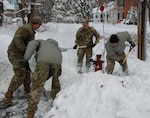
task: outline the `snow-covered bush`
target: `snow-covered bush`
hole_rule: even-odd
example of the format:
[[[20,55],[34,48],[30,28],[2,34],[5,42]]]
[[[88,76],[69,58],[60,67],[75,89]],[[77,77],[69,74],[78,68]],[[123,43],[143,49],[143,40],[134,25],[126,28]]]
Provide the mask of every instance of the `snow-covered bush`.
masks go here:
[[[128,12],[127,17],[124,22],[124,24],[133,24],[137,25],[137,18],[138,12],[137,7],[131,6],[131,7]]]

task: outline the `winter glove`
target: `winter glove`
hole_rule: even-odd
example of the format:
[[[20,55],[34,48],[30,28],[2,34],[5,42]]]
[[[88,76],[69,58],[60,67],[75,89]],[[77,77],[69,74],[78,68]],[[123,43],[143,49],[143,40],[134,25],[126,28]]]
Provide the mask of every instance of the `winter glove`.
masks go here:
[[[132,48],[135,47],[135,43],[132,41],[128,42],[130,43]]]
[[[91,44],[87,45],[87,48],[91,48],[95,47],[96,44]]]
[[[77,49],[77,45],[75,45],[74,44],[73,49]]]
[[[93,44],[92,47],[95,47],[96,45],[97,44]]]
[[[121,59],[117,62],[122,66],[123,64],[123,60]]]
[[[94,66],[96,63],[96,61],[92,59],[90,59],[90,61]]]
[[[57,73],[59,76],[61,75],[62,71],[62,69],[60,68]]]
[[[20,64],[28,70],[30,71],[30,69],[29,64],[27,60],[21,59],[20,62]]]

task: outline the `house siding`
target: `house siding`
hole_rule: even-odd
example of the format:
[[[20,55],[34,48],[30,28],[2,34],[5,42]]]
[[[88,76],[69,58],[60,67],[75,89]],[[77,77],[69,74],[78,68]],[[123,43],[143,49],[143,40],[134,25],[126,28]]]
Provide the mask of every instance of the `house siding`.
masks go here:
[[[118,12],[118,22],[126,18],[128,13],[128,11],[132,5],[133,6],[138,7],[140,0],[117,0]],[[121,18],[121,16],[122,16],[122,17]]]

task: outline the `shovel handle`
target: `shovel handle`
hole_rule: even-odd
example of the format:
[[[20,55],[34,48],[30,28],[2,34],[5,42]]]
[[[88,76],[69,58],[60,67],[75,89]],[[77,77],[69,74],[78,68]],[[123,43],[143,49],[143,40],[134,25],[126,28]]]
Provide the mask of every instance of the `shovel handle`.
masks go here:
[[[124,64],[127,59],[128,56],[130,52],[128,52],[123,61],[122,64]]]
[[[122,64],[124,64],[127,59],[128,56],[130,52],[134,47],[132,46],[130,46],[130,48],[128,52],[123,61]]]
[[[78,48],[87,48],[87,46],[78,46]]]

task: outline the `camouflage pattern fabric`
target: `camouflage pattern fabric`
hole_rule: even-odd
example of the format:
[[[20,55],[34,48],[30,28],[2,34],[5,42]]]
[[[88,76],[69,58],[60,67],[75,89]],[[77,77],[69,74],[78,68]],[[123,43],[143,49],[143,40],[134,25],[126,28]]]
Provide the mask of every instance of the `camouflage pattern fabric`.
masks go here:
[[[10,53],[12,50],[14,54],[12,55],[24,56],[24,53],[28,44],[29,41],[34,40],[35,36],[34,38],[35,32],[32,27],[33,27],[32,24],[27,24],[23,26],[18,29],[15,34],[12,41],[11,42],[8,48],[8,51],[6,52]]]
[[[86,55],[86,67],[90,68],[89,67],[91,66],[90,61],[91,56],[92,58],[92,48],[88,48],[86,49],[78,49],[77,54],[78,58],[77,67],[82,67],[83,62],[84,54]]]
[[[20,60],[23,59],[24,59],[24,53],[26,49],[27,45],[29,41],[34,40],[34,36],[35,32],[32,27],[33,27],[32,24],[27,24],[25,25],[24,25],[17,30],[8,48],[8,52],[7,50],[9,60],[13,67],[14,73],[14,75],[10,83],[8,90],[13,91],[13,92],[20,86],[22,85],[20,84],[24,84],[25,91],[28,92],[30,91],[30,72],[24,67],[20,64]]]
[[[90,25],[88,30],[83,29],[83,27],[79,28],[79,30],[77,31],[75,43],[77,44],[75,45],[84,46],[93,45],[93,36],[95,36],[95,38],[96,38],[94,43],[97,44],[99,42],[100,36],[98,32],[92,27],[90,27]],[[78,49],[77,54],[78,58],[77,67],[81,67],[83,62],[84,55],[86,55],[86,67],[90,68],[89,67],[91,66],[89,58],[90,59],[92,56],[92,47],[90,48]]]
[[[52,87],[51,96],[54,100],[56,96],[56,95],[60,90],[59,76],[61,75],[61,65],[59,64],[53,64],[45,63],[41,62],[36,65],[36,68],[34,73],[31,79],[32,85],[30,94],[29,98],[30,97],[28,104],[27,110],[30,111],[36,111],[37,109],[37,104],[39,103],[43,88],[46,81],[48,79],[52,76]]]
[[[95,40],[95,44],[97,44],[99,42],[100,36],[98,32],[92,27],[88,27],[90,28],[88,30],[84,30],[82,26],[81,29],[80,27],[78,31],[77,31],[75,43],[80,46],[86,46],[90,44],[93,44],[93,37],[94,35],[96,39]]]
[[[31,92],[30,91],[30,71],[28,70],[20,64],[20,57],[13,55],[9,54],[8,56],[9,60],[13,67],[14,73],[14,75],[12,79],[8,88],[8,90],[14,91],[23,84],[24,84],[24,88],[27,93]]]
[[[108,74],[112,74],[114,69],[115,64],[115,60],[112,59],[107,56],[106,55],[107,64],[106,69],[106,71]],[[124,72],[128,71],[128,68],[126,60],[125,62],[122,66],[122,71]],[[124,59],[126,55],[124,54],[126,53],[121,53],[123,54],[117,55],[123,60]]]

